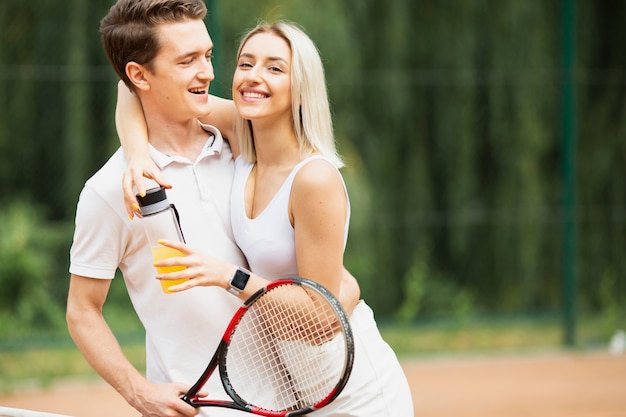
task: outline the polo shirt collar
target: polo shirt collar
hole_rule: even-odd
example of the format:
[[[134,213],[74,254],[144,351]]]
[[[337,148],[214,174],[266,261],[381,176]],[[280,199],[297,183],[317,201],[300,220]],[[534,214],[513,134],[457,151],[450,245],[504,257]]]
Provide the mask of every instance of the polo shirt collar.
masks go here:
[[[174,162],[190,163],[196,162],[213,155],[220,155],[223,147],[224,141],[220,131],[214,126],[198,122],[203,129],[210,134],[207,139],[207,141],[202,151],[199,155],[196,161],[189,161],[187,158],[176,155],[168,155],[161,152],[149,144],[149,149],[150,155],[158,167],[161,169]]]

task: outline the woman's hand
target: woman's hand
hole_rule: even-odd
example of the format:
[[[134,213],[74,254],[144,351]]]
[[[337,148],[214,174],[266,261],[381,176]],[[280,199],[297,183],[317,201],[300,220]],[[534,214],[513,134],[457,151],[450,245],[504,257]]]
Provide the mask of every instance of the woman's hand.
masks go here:
[[[118,94],[115,112],[115,122],[120,141],[123,148],[127,163],[127,168],[123,176],[122,183],[125,207],[131,220],[139,211],[139,206],[133,190],[133,185],[141,196],[145,195],[145,187],[142,177],[152,179],[165,188],[172,188],[161,174],[160,170],[150,157],[148,141],[148,131],[141,103],[137,96],[129,90],[123,82],[118,81]]]
[[[169,287],[169,291],[176,292],[184,291],[197,286],[217,286],[226,289],[228,285],[228,280],[234,273],[236,266],[221,261],[213,257],[192,248],[181,242],[163,240],[158,242],[163,245],[180,251],[185,256],[165,259],[155,263],[155,267],[163,267],[182,266],[186,268],[184,270],[162,274],[157,274],[156,278],[162,280],[189,279],[186,282]]]
[[[144,184],[143,177],[153,180],[167,189],[171,188],[171,184],[164,178],[159,168],[149,156],[147,153],[146,155],[134,157],[128,161],[127,168],[123,175],[122,184],[124,195],[124,201],[126,209],[131,220],[135,214],[139,214],[139,205],[133,187],[135,187],[139,195],[144,196],[146,192]]]
[[[354,276],[344,267],[343,270],[340,290],[338,298],[348,316],[350,317],[354,309],[360,301],[360,287]]]

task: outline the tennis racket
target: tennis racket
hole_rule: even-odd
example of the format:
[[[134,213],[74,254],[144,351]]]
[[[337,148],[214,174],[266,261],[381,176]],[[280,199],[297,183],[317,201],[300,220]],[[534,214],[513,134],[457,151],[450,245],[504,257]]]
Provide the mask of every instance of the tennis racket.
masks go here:
[[[338,300],[327,289],[313,281],[301,278],[289,278],[272,282],[252,295],[236,313],[229,324],[216,351],[202,375],[182,399],[194,407],[212,406],[229,408],[264,416],[286,417],[299,416],[319,409],[330,403],[340,394],[348,380],[354,359],[354,342],[348,319]],[[232,401],[199,398],[197,394],[214,372],[218,368],[223,386]]]

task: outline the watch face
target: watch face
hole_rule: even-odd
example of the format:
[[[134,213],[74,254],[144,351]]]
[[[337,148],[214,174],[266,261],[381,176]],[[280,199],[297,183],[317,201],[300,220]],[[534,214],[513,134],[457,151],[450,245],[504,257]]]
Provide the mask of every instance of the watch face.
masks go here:
[[[240,269],[237,269],[231,281],[230,285],[240,290],[244,289],[247,283],[250,276],[248,273]]]

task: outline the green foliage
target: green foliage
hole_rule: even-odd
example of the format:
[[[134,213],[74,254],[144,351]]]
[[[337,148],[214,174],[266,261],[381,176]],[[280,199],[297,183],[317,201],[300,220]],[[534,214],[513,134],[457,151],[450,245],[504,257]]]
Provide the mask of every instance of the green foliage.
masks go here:
[[[53,296],[54,292],[53,285],[66,288],[67,274],[58,277],[59,270],[54,267],[55,263],[53,255],[61,242],[59,232],[46,224],[39,209],[24,201],[16,201],[0,211],[0,222],[3,226],[3,232],[0,236],[0,333],[4,336],[19,335],[33,331],[49,331],[62,329],[65,323],[63,306]]]
[[[422,317],[450,317],[458,326],[464,326],[470,321],[475,311],[474,298],[469,292],[445,276],[435,273],[429,269],[429,257],[426,250],[420,250],[416,259],[406,275],[404,281],[405,298],[396,313],[398,321],[406,324],[417,320]]]
[[[405,299],[397,311],[396,316],[400,321],[406,323],[415,320],[420,312],[423,308],[424,301],[426,294],[426,282],[428,279],[428,266],[425,259],[418,259],[409,270],[404,281]]]
[[[616,293],[617,285],[617,280],[613,270],[609,269],[603,273],[600,279],[598,293],[600,305],[599,312],[600,310],[599,319],[602,337],[607,339],[617,330],[622,329],[626,322],[626,307],[620,304]]]
[[[96,380],[100,378],[75,346],[50,344],[49,346],[33,348],[24,342],[19,349],[0,353],[0,393],[18,392],[26,388],[30,390],[38,388],[45,388],[62,379],[73,378],[88,380]],[[123,352],[136,369],[145,369],[145,344],[135,341],[121,345]]]
[[[519,319],[507,319],[499,321],[479,320],[468,321],[461,327],[456,321],[436,321],[407,325],[381,326],[381,333],[383,337],[400,357],[409,357],[417,355],[445,355],[461,353],[521,351],[527,351],[547,349],[554,349],[559,345],[560,337],[560,329],[558,320],[543,320],[539,318],[523,318]]]
[[[562,119],[562,1],[458,1],[453,8],[441,1],[383,0],[340,1],[214,0],[208,3],[218,24],[208,27],[216,41],[218,77],[213,83],[229,94],[237,44],[243,32],[261,20],[289,19],[301,24],[316,42],[324,60],[339,146],[348,163],[345,173],[352,204],[352,222],[346,254],[346,266],[360,281],[363,295],[379,315],[410,321],[429,315],[452,314],[460,323],[478,311],[494,314],[561,310],[563,264]],[[64,304],[70,231],[56,224],[70,225],[81,185],[117,147],[113,121],[116,80],[100,46],[97,25],[114,0],[4,2],[0,6],[0,191],[7,208],[15,197],[46,208],[45,216],[31,212],[25,204],[14,210],[27,215],[2,213],[8,232],[3,238],[0,299],[1,333],[18,331],[14,316],[34,326],[57,326]],[[615,306],[626,305],[626,186],[626,126],[622,121],[626,100],[624,39],[621,35],[626,2],[579,2],[576,25],[577,183],[578,237],[577,260],[579,307],[605,317],[607,329],[621,320]],[[129,307],[121,281],[116,281],[110,314],[121,318]]]

